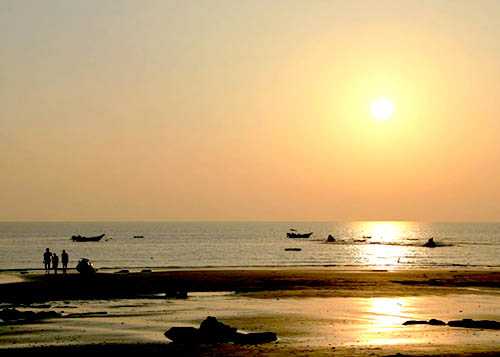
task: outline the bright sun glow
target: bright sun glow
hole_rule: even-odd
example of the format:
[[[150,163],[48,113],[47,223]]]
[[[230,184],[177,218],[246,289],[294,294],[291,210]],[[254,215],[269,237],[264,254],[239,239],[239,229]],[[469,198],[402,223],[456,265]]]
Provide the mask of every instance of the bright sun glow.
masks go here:
[[[394,107],[392,102],[388,99],[384,97],[382,97],[373,101],[370,108],[371,113],[374,118],[378,120],[384,120],[388,119],[393,116],[394,111]]]

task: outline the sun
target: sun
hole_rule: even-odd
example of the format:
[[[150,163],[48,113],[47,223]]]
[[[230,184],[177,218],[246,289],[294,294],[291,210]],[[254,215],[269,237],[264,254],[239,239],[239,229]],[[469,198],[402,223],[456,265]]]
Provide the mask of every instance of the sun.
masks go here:
[[[380,120],[386,120],[392,117],[394,113],[394,106],[392,102],[388,99],[384,97],[380,97],[372,102],[370,109],[371,114],[375,119]]]

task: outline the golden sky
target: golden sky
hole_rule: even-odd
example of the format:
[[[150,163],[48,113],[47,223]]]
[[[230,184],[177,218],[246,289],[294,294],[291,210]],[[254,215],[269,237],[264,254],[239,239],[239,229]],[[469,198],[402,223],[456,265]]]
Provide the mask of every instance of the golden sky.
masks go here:
[[[310,1],[110,1],[27,1],[3,0],[0,5],[0,220],[357,220],[500,221],[500,99],[500,2],[480,0]],[[370,104],[378,97],[390,98],[396,110],[390,119],[378,122],[370,114]]]

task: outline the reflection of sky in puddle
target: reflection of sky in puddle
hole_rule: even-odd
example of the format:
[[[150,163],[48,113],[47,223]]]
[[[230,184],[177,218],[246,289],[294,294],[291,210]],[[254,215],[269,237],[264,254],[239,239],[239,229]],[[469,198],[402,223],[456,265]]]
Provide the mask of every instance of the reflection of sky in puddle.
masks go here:
[[[466,318],[498,320],[500,313],[500,297],[496,295],[460,295],[401,297],[351,298],[261,299],[249,298],[227,293],[220,293],[224,295],[211,294],[191,297],[185,300],[165,299],[143,299],[76,301],[69,302],[74,308],[69,313],[108,311],[105,316],[64,319],[53,319],[38,327],[31,325],[30,333],[19,336],[21,345],[28,338],[45,343],[56,340],[60,343],[73,343],[74,339],[91,342],[143,341],[168,342],[162,334],[172,326],[196,326],[208,316],[215,316],[224,322],[246,332],[265,331],[278,331],[281,343],[297,346],[389,346],[396,348],[407,346],[451,345],[468,343],[483,344],[497,343],[499,331],[484,331],[425,325],[403,326],[405,320],[427,320],[435,318],[445,321]],[[11,343],[12,336],[0,336],[0,345]],[[43,339],[36,337],[38,332]],[[50,322],[51,330],[47,330]]]
[[[371,298],[370,301],[371,307],[368,312],[371,320],[377,323],[378,327],[391,327],[395,324],[400,324],[405,321],[404,318],[403,313],[405,306],[404,298]]]
[[[419,342],[414,338],[407,336],[401,336],[402,325],[409,317],[407,307],[408,304],[405,298],[372,298],[367,300],[367,308],[364,316],[368,322],[366,326],[367,330],[364,335],[363,343],[372,344],[381,344],[385,345],[390,344],[395,344],[414,343]]]

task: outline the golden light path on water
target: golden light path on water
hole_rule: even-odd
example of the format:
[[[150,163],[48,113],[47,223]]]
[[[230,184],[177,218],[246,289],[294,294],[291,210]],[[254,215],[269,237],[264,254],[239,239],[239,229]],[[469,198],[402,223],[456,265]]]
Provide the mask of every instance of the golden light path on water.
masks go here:
[[[417,342],[415,338],[409,338],[403,335],[396,333],[401,330],[402,323],[408,319],[408,304],[405,298],[399,297],[397,298],[373,298],[369,299],[366,313],[366,317],[371,321],[366,336],[370,344],[381,344],[385,345],[390,344],[400,344],[412,342]]]
[[[425,340],[422,336],[408,335],[402,325],[403,322],[414,316],[414,309],[411,298],[399,297],[377,297],[360,301],[360,309],[363,316],[362,320],[366,322],[364,335],[359,344],[378,345],[399,345],[420,343]],[[359,222],[359,227],[363,234],[363,239],[367,244],[362,245],[363,251],[368,266],[386,266],[397,267],[408,251],[405,241],[411,234],[413,222],[401,222],[381,221],[379,222]]]
[[[407,237],[412,224],[411,222],[359,222],[361,230],[363,233],[363,239],[367,244],[363,245],[363,252],[365,255],[366,264],[369,266],[397,266],[406,254],[409,248],[403,245],[403,239]]]
[[[402,237],[409,227],[410,223],[404,222],[361,222],[361,227],[365,237],[371,237],[373,242],[381,242],[386,243],[395,242],[397,239]]]

